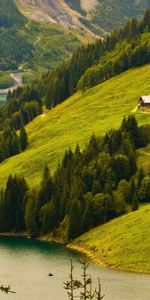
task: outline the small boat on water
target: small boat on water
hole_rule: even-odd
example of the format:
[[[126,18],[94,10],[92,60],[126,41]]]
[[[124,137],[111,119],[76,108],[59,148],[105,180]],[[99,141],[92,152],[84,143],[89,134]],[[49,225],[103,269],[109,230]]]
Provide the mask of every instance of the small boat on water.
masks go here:
[[[55,276],[51,273],[49,273],[48,276],[50,277]]]

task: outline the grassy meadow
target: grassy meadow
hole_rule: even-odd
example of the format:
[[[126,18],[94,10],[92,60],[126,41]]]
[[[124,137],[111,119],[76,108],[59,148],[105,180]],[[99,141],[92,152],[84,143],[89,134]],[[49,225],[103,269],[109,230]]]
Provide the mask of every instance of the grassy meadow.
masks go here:
[[[145,205],[135,212],[127,214],[123,216],[113,220],[90,231],[81,236],[74,241],[70,246],[70,247],[81,251],[85,253],[92,259],[100,265],[108,266],[112,268],[127,271],[132,271],[140,273],[145,273],[150,274],[150,257],[149,253],[150,245],[150,228],[149,224],[150,216],[150,205]]]
[[[150,123],[150,116],[148,113],[136,112],[137,103],[140,95],[146,94],[150,94],[150,84],[149,80],[150,64],[139,68],[132,69],[101,84],[83,93],[77,93],[67,100],[50,111],[39,116],[26,127],[29,139],[29,146],[26,151],[16,156],[10,158],[0,164],[0,184],[3,186],[9,174],[13,174],[18,173],[24,176],[28,182],[34,186],[39,183],[44,166],[47,163],[52,173],[54,171],[58,163],[62,158],[64,151],[70,147],[74,148],[78,142],[83,149],[91,134],[102,135],[108,130],[119,126],[124,115],[128,115],[133,112],[136,116],[140,124]]]

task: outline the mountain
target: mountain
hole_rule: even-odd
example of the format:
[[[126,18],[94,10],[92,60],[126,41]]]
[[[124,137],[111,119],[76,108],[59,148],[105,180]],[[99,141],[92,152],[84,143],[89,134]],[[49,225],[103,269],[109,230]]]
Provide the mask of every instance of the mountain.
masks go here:
[[[29,18],[38,22],[44,23],[51,22],[55,23],[59,23],[64,26],[70,28],[70,27],[78,29],[80,31],[88,30],[97,34],[103,35],[114,28],[119,27],[125,23],[128,18],[135,17],[139,16],[143,14],[144,10],[150,6],[150,0],[104,0],[101,1],[97,0],[57,0],[43,0],[45,1],[37,0],[33,1],[29,0],[18,0],[17,3],[20,10],[25,16]]]
[[[143,15],[144,9],[150,5],[150,0],[138,1],[133,0],[129,1],[108,0],[104,1],[80,1],[62,0],[64,1],[44,0],[45,1],[37,0],[32,1],[30,0],[0,0],[0,37],[1,41],[0,56],[0,71],[5,71],[18,70],[24,71],[23,78],[23,82],[26,83],[36,78],[45,71],[54,69],[68,59],[81,42],[90,41],[98,35],[103,36],[109,31],[124,24],[129,17]]]
[[[102,135],[111,128],[119,127],[124,115],[128,116],[129,114],[134,113],[140,124],[150,124],[149,114],[138,111],[136,111],[137,106],[140,95],[147,94],[149,93],[149,78],[150,66],[149,64],[142,67],[132,69],[104,82],[85,92],[78,92],[70,98],[51,110],[42,114],[29,123],[26,128],[29,140],[29,146],[27,150],[19,154],[4,161],[0,165],[0,173],[1,183],[3,186],[10,173],[13,174],[21,174],[33,186],[38,185],[41,179],[41,173],[46,163],[50,168],[51,172],[54,172],[58,163],[62,158],[65,150],[70,147],[74,149],[74,148],[78,142],[83,150],[91,134]]]
[[[150,246],[149,234],[150,234],[149,220],[150,216],[150,204],[142,207],[139,211],[132,213],[127,214],[108,223],[104,225],[98,227],[92,230],[81,236],[73,242],[70,246],[71,248],[76,249],[85,253],[97,263],[116,269],[127,271],[139,272],[144,273],[149,273],[150,261],[149,251],[148,250]]]
[[[32,76],[36,77],[43,72],[49,69],[50,70],[56,68],[59,64],[63,63],[65,59],[68,59],[73,52],[84,38],[76,31],[67,29],[56,23],[41,24],[37,22],[32,21],[24,16],[17,7],[15,2],[11,0],[0,0],[0,37],[1,41],[0,54],[0,71],[6,72],[4,71],[19,70],[24,71],[23,80],[26,81],[30,80]]]

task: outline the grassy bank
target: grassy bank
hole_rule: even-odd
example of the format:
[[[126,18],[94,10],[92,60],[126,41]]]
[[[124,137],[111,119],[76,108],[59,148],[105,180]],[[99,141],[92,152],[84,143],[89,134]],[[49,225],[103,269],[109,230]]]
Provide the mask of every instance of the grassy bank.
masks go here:
[[[76,239],[69,247],[80,251],[84,253],[88,256],[94,261],[100,265],[106,266],[111,268],[125,271],[129,271],[141,273],[145,273],[150,274],[150,255],[149,251],[150,247],[150,228],[149,224],[150,216],[150,205],[147,205],[140,208],[140,210],[133,213],[129,213],[119,218],[115,219],[104,225],[98,227],[90,231]]]
[[[24,152],[7,160],[0,164],[0,171],[1,185],[4,185],[9,174],[13,174],[18,173],[24,176],[27,180],[33,186],[38,184],[41,178],[41,174],[46,163],[47,163],[52,173],[54,171],[58,163],[62,158],[64,151],[70,147],[74,148],[78,142],[83,149],[92,133],[98,135],[102,135],[111,128],[119,127],[124,115],[128,115],[132,113],[137,105],[138,100],[140,95],[145,94],[149,94],[149,86],[150,82],[149,78],[150,64],[139,68],[130,70],[103,83],[91,89],[84,93],[78,93],[73,96],[47,113],[38,117],[26,127],[29,139],[29,148]],[[139,124],[150,123],[150,115],[139,112],[134,112],[139,122]]]

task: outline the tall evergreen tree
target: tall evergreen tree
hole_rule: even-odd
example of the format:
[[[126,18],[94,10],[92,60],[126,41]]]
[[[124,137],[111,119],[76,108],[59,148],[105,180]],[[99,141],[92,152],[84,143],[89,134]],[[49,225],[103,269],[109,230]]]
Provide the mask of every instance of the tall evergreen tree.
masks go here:
[[[26,149],[28,145],[28,137],[24,126],[22,124],[20,131],[20,143],[21,149],[22,151],[26,150]]]
[[[50,174],[48,166],[46,165],[44,169],[43,176],[41,183],[40,188],[38,195],[38,205],[39,209],[45,204],[49,202],[50,202],[53,192],[54,188],[53,182]]]

